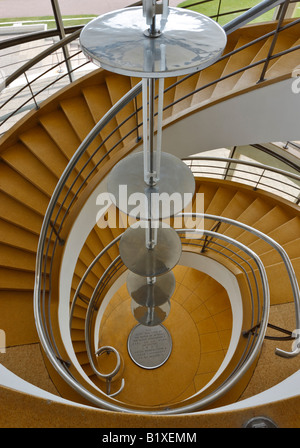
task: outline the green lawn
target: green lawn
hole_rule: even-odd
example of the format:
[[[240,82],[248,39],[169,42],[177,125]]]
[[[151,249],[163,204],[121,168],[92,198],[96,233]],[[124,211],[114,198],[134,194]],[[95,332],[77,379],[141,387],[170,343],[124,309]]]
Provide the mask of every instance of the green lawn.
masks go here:
[[[180,7],[191,5],[189,8],[208,16],[216,16],[219,8],[219,0],[207,0],[202,4],[193,6],[193,4],[197,2],[196,0],[187,0],[177,5]],[[23,24],[46,23],[48,29],[52,29],[56,27],[55,21],[53,16],[45,16],[43,17],[28,17],[0,19],[0,26],[8,26],[10,22],[27,22]],[[220,10],[219,13],[222,14],[232,11],[240,10],[250,8],[260,2],[257,0],[221,0]],[[69,26],[84,25],[89,22],[93,18],[98,16],[94,15],[82,15],[80,16],[63,16],[64,25]],[[218,22],[223,25],[242,13],[238,12],[219,17]],[[254,22],[260,22],[272,20],[274,13],[274,9],[253,21]],[[298,2],[294,15],[294,17],[300,17],[300,7]],[[74,20],[67,20],[72,19]]]
[[[220,7],[220,14],[226,13],[231,11],[235,11],[244,9],[248,9],[257,4],[260,0],[222,0]],[[219,0],[210,0],[202,4],[189,7],[191,9],[211,17],[217,15],[219,7]],[[243,13],[239,12],[237,13],[231,14],[219,17],[218,22],[223,25]],[[254,20],[254,22],[260,22],[272,20],[274,10],[272,10],[260,17]],[[197,2],[195,0],[188,0],[183,2],[178,5],[179,7],[191,5]]]
[[[56,28],[55,20],[53,16],[46,16],[42,17],[30,17],[12,18],[0,19],[0,26],[9,26],[11,22],[22,22],[26,25],[39,24],[47,24],[47,28],[50,29]],[[69,26],[84,25],[90,21],[92,17],[98,17],[95,15],[83,15],[79,16],[63,16],[63,21],[65,26]],[[73,20],[67,20],[71,18]]]

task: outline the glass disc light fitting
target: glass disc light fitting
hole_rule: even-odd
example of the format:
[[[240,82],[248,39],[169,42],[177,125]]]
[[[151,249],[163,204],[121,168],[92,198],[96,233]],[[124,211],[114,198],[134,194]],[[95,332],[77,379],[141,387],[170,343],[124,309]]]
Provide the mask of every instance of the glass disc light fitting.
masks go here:
[[[168,0],[143,0],[143,6],[123,9],[106,14],[92,21],[84,27],[80,37],[81,48],[89,60],[107,70],[115,73],[142,78],[143,120],[143,151],[129,156],[120,161],[111,171],[108,177],[107,187],[115,204],[121,211],[142,221],[145,225],[133,226],[127,229],[120,240],[119,247],[121,259],[130,272],[128,276],[128,289],[132,298],[132,311],[137,320],[145,326],[155,326],[162,322],[169,313],[171,296],[174,290],[174,281],[170,272],[180,259],[182,248],[180,238],[174,229],[162,225],[161,220],[175,215],[183,210],[192,199],[195,189],[195,182],[192,172],[179,158],[162,151],[162,131],[164,84],[164,78],[194,73],[211,65],[221,56],[226,44],[226,33],[214,20],[190,10],[168,7]],[[169,202],[169,208],[157,200],[159,194],[173,195],[178,194],[181,199],[176,204]],[[137,209],[129,203],[128,196],[140,193],[144,207],[140,207],[138,216],[133,214]],[[158,82],[158,101],[156,107],[155,102],[156,79]],[[126,186],[128,197],[124,196],[120,186]]]

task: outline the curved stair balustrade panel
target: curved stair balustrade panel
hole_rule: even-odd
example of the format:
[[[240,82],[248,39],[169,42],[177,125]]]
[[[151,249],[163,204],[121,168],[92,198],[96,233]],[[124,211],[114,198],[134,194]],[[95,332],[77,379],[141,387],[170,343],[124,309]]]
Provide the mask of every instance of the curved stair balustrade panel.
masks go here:
[[[87,349],[88,347],[89,358],[93,369],[95,374],[97,372],[92,355],[90,347],[91,342],[90,333],[91,327],[90,320],[94,313],[96,313],[99,308],[98,306],[101,289],[102,287],[102,292],[105,291],[105,285],[103,288],[103,282],[106,283],[105,275],[109,270],[109,268],[99,281],[94,291],[93,296],[89,303],[86,317],[87,319],[85,326],[86,330],[85,330]],[[261,336],[258,338],[254,337],[252,341],[248,340],[247,344],[243,343],[246,342],[242,339],[243,348],[239,350],[239,354],[243,353],[242,358],[239,358],[239,362],[242,366],[244,359],[247,359],[247,354],[249,350],[253,349],[253,342],[255,347],[261,338]],[[255,309],[260,310],[259,312],[258,321],[261,321],[261,306],[260,305]],[[88,273],[92,268],[93,262],[90,267],[85,274],[83,278],[86,279],[88,275]],[[217,234],[207,231],[208,235],[217,237]],[[192,408],[199,405],[201,408],[201,404],[192,404]],[[269,307],[265,305],[263,308],[265,310]],[[84,283],[84,279],[81,283],[81,287]],[[235,243],[240,247],[241,246],[239,243]],[[77,297],[79,292],[80,288],[77,291]],[[257,298],[259,302],[262,299]],[[248,254],[250,250],[246,250]],[[264,289],[265,295],[267,293]],[[264,317],[262,321],[266,320]],[[94,259],[98,261],[98,258]],[[97,306],[95,306],[97,300]],[[268,301],[268,298],[265,299]],[[177,409],[178,403],[176,407]],[[134,408],[132,411],[134,412]],[[224,381],[224,374],[223,379]],[[264,274],[261,275],[264,276]]]

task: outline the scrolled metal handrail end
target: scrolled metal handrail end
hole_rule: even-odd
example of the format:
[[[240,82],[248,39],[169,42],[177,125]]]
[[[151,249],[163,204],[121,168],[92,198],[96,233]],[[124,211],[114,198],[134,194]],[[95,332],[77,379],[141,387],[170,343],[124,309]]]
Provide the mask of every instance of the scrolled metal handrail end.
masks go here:
[[[125,380],[126,379],[122,378],[121,385],[118,391],[114,392],[113,394],[109,394],[109,397],[115,397],[117,395],[124,389],[125,385]]]
[[[279,348],[276,348],[275,350],[275,354],[281,357],[288,358],[292,358],[300,354],[300,337],[299,330],[292,332],[292,336],[296,337],[295,338],[295,339],[292,346],[292,351],[286,351]]]
[[[287,351],[277,348],[275,350],[275,354],[281,357],[288,358],[292,358],[296,356],[300,353],[300,349],[295,349],[297,350],[291,351],[292,352]]]

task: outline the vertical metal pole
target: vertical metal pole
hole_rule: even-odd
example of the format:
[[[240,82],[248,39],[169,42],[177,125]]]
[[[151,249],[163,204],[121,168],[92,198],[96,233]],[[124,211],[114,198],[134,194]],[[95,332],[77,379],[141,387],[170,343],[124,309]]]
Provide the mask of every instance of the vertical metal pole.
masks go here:
[[[227,177],[231,168],[231,162],[228,162],[227,165],[226,170],[224,175],[224,179],[225,181]],[[229,155],[229,157],[230,159],[234,157],[234,154],[237,148],[238,147],[234,146],[231,151]]]
[[[66,36],[65,33],[63,22],[60,9],[58,0],[51,0],[52,7],[55,20],[57,28],[59,32],[60,39],[62,39]],[[72,67],[70,59],[69,60],[70,56],[67,46],[63,46],[65,47],[62,47],[63,52],[68,73],[70,81],[71,82],[75,81],[74,80],[74,79],[72,71]]]
[[[222,0],[219,0],[218,9],[217,14],[216,21],[218,24],[219,18],[219,17],[221,6]]]
[[[151,78],[149,81],[149,173],[150,171],[149,183],[152,187],[155,183],[154,174],[154,106],[155,84],[155,79]]]
[[[24,75],[26,80],[32,96],[32,98],[35,104],[37,111],[39,108],[39,107],[36,101],[35,96],[33,92],[32,88],[27,76],[26,72],[24,72]]]
[[[274,36],[267,56],[261,75],[259,80],[257,83],[263,82],[265,79],[265,75],[269,64],[270,58],[272,55],[277,41],[279,29],[280,29],[290,2],[290,0],[286,0],[282,7],[278,21],[278,22]]]

